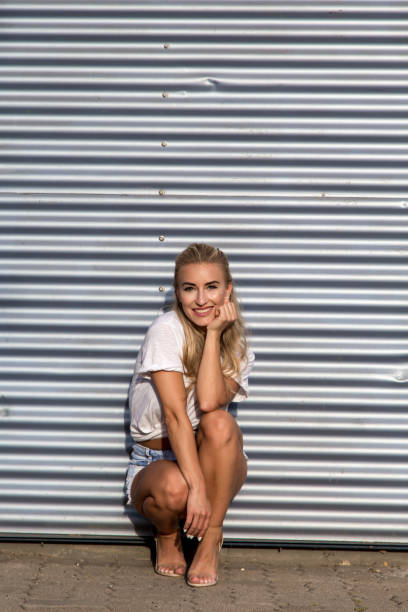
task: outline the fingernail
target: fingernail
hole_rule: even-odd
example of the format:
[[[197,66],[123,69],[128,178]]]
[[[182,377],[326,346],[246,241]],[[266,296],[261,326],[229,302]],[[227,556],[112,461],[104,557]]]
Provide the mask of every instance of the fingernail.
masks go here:
[[[187,538],[190,539],[194,539],[194,536],[190,535],[187,535]]]
[[[186,533],[187,529],[185,528],[183,528],[183,532]]]
[[[202,538],[203,537],[199,537],[197,538],[200,543],[202,539]]]

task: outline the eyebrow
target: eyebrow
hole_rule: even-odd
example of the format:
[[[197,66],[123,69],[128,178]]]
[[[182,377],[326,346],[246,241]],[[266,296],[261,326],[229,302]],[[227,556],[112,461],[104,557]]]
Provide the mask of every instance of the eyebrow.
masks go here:
[[[206,285],[216,284],[220,284],[220,281],[215,280],[213,281],[207,282]],[[182,283],[182,286],[187,285],[195,286],[195,283],[189,282],[187,281]]]

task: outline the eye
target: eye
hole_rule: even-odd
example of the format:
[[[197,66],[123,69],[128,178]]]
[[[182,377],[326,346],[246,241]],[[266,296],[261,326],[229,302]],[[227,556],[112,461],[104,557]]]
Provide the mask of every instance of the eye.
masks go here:
[[[218,288],[218,286],[216,285],[210,285],[209,284],[208,289],[214,290]]]
[[[183,291],[188,292],[193,290],[194,288],[191,286],[187,286],[189,287],[185,287],[184,286]]]

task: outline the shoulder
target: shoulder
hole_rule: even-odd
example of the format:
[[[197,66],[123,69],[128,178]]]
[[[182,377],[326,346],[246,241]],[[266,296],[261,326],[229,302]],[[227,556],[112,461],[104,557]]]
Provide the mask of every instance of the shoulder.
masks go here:
[[[167,312],[156,317],[147,331],[145,338],[138,354],[136,365],[136,373],[139,375],[149,375],[153,371],[165,370],[183,372],[182,360],[183,338],[178,331],[178,327],[176,319],[177,315],[173,312]]]
[[[158,337],[165,337],[172,336],[177,338],[183,340],[184,336],[182,325],[175,311],[170,311],[163,313],[156,317],[148,329],[146,337],[150,339]]]
[[[175,311],[171,310],[161,314],[156,317],[153,321],[149,329],[162,330],[174,329],[178,331],[180,328],[182,331],[182,326],[177,315]]]

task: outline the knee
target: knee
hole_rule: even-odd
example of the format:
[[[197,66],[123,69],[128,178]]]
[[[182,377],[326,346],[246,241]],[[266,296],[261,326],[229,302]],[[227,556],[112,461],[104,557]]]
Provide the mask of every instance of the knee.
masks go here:
[[[238,427],[233,417],[226,411],[219,409],[203,414],[200,421],[200,428],[205,438],[209,439],[214,443],[218,445],[223,445],[228,443],[238,437]]]
[[[168,510],[176,512],[181,512],[186,506],[188,494],[188,488],[186,483],[179,474],[177,477],[173,476],[170,476],[163,481],[160,488],[160,499],[162,503]]]

